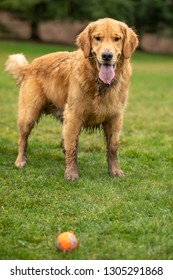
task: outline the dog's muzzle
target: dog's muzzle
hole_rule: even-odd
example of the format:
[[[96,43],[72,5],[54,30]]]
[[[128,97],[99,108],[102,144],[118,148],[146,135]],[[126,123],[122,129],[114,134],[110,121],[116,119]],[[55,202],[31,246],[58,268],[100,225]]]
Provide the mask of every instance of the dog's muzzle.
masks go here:
[[[106,84],[110,84],[113,79],[115,75],[115,70],[114,72],[115,64],[117,63],[113,63],[113,56],[112,52],[108,51],[104,51],[103,53],[102,51],[101,57],[99,60],[94,52],[92,53],[94,58],[96,61],[98,67],[99,73],[99,78],[102,82]]]

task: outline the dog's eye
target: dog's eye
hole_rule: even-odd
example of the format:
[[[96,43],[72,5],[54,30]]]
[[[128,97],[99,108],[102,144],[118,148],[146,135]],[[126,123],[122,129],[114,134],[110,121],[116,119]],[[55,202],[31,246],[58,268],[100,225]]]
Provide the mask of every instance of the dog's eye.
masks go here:
[[[116,42],[118,42],[120,39],[120,37],[115,37],[114,40]]]
[[[98,36],[96,36],[95,39],[96,41],[100,41],[102,39]]]

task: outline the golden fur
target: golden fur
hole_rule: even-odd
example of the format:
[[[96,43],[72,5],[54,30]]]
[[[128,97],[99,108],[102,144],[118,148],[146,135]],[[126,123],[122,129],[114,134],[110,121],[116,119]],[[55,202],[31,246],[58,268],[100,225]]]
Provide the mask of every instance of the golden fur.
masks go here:
[[[118,165],[117,154],[119,138],[123,117],[123,113],[127,98],[131,72],[131,68],[129,60],[132,53],[138,45],[138,40],[136,35],[133,30],[123,23],[109,18],[105,18],[89,24],[79,35],[76,40],[79,49],[73,52],[58,52],[45,55],[33,60],[29,65],[23,54],[10,55],[6,63],[6,70],[10,72],[16,80],[20,87],[18,110],[18,130],[19,134],[18,147],[18,155],[15,164],[18,167],[23,167],[26,163],[26,149],[29,134],[42,113],[52,114],[58,118],[63,122],[63,145],[66,160],[65,179],[73,180],[78,178],[77,163],[77,146],[79,133],[82,127],[94,127],[100,125],[103,129],[106,140],[107,150],[108,168],[110,176],[124,176]],[[108,89],[104,89],[105,83],[98,78],[100,68],[103,63],[103,66],[110,64],[113,69],[115,75]],[[111,53],[112,57],[108,64],[103,61],[103,53]],[[104,90],[102,93],[98,92],[100,88]]]

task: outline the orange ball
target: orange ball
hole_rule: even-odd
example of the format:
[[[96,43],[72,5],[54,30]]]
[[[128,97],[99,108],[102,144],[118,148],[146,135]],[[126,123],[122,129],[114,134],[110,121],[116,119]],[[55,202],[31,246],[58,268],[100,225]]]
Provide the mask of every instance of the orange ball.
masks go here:
[[[72,251],[71,250],[76,248],[78,244],[78,241],[76,237],[73,232],[74,231],[69,231],[67,232],[63,232],[58,234],[57,239],[57,245],[58,249],[59,249],[64,252],[68,251]]]

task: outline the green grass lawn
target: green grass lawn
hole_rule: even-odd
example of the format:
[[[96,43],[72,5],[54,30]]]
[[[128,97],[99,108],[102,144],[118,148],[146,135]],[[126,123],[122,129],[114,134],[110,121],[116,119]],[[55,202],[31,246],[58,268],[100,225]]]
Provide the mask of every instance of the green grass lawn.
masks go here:
[[[37,128],[33,130],[29,143],[28,152],[28,165],[22,170],[15,169],[14,163],[17,153],[17,128],[16,124],[18,91],[14,81],[4,70],[4,64],[7,57],[10,53],[25,53],[29,61],[40,55],[58,50],[67,50],[67,47],[35,43],[13,42],[0,42],[0,189],[0,259],[92,259],[173,259],[173,97],[172,93],[173,85],[173,57],[154,55],[137,52],[132,58],[133,72],[128,105],[125,114],[119,153],[120,166],[124,171],[126,176],[122,178],[112,178],[108,177],[104,141],[102,133],[98,131],[94,134],[85,131],[80,135],[78,161],[80,180],[73,182],[68,182],[63,179],[64,167],[64,156],[60,148],[61,130],[61,124],[50,117],[43,117]],[[56,249],[56,234],[59,230],[64,231],[72,229],[79,240],[79,248],[65,255]]]

